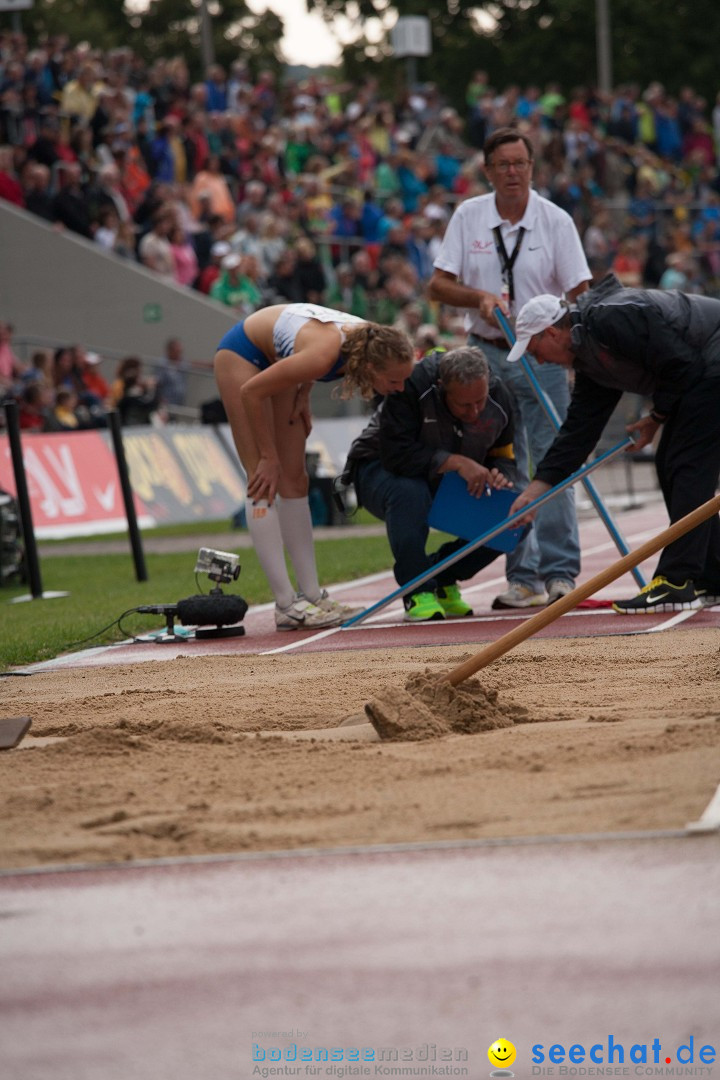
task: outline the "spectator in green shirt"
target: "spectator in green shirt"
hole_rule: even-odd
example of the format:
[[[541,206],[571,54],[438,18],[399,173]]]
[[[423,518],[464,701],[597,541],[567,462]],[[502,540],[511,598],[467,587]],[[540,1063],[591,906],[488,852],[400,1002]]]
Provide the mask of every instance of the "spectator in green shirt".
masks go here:
[[[255,311],[262,301],[262,291],[254,279],[257,274],[257,261],[254,256],[242,256],[232,253],[223,258],[221,265],[221,274],[211,287],[210,297],[235,309],[245,316]]]

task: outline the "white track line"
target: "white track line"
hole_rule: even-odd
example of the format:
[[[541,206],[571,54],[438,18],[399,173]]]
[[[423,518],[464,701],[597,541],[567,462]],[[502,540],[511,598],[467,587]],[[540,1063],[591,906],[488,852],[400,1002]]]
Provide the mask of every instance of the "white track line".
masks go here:
[[[706,832],[715,831],[720,829],[720,787],[719,785],[710,802],[701,816],[696,822],[687,823],[686,830],[694,832]]]
[[[637,631],[635,633],[644,634],[663,631],[681,623],[692,617],[700,611],[705,609],[702,607],[698,608],[681,611],[670,617],[667,621],[652,627],[642,630]]]
[[[387,571],[367,576],[350,582],[338,583],[327,588],[330,595],[335,591],[344,592],[352,588],[356,588],[365,584],[378,582],[389,576],[391,572]],[[505,574],[473,585],[463,585],[463,595],[470,595],[481,594],[484,592],[506,584]],[[607,540],[583,551],[584,556],[599,554],[617,548],[613,540]],[[632,534],[628,539],[628,543],[640,543],[657,534],[653,530],[645,530]],[[378,615],[378,619],[394,618],[393,611]],[[398,603],[402,602],[399,597]]]
[[[287,645],[272,649],[263,651],[258,655],[270,655],[288,652],[307,644],[310,644],[321,640],[338,632],[342,628],[339,626],[334,626],[327,629],[320,631],[316,634],[308,638],[298,639],[292,642]]]
[[[417,622],[398,620],[396,614],[394,622],[369,621],[362,624],[345,628],[344,632],[366,629],[384,630],[395,627],[426,627],[430,625],[447,627],[485,623],[511,622],[517,620],[526,620],[538,613],[538,609],[516,609],[512,615],[471,616],[462,618],[454,618],[432,622],[425,621]],[[576,609],[564,614],[571,617],[590,617],[597,616],[603,609]]]
[[[377,583],[392,576],[390,570],[371,574],[349,581],[328,585],[328,592],[330,596]],[[478,594],[505,584],[506,577],[502,575],[463,588],[464,593]],[[327,636],[327,632],[322,632],[317,636],[269,651],[265,654],[289,651],[305,643]],[[616,546],[611,539],[585,550],[584,555],[593,555],[612,549]],[[656,534],[651,529],[630,535],[629,541],[640,542]],[[274,601],[253,606],[252,612],[263,612],[274,608]],[[378,617],[396,619],[396,614],[392,611]],[[394,622],[388,625],[410,625],[402,620],[400,623]],[[332,632],[339,628],[331,628]]]

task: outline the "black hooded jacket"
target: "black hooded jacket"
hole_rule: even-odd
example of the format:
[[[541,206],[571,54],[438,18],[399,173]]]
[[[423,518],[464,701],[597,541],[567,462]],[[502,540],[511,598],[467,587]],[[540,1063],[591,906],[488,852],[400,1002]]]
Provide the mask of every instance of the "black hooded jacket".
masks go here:
[[[682,396],[704,378],[720,378],[720,300],[673,291],[624,288],[612,274],[596,287],[578,298],[577,305],[571,312],[575,381],[568,413],[553,444],[537,467],[536,478],[554,486],[582,465],[595,446],[624,390],[651,398],[655,412],[668,418]]]

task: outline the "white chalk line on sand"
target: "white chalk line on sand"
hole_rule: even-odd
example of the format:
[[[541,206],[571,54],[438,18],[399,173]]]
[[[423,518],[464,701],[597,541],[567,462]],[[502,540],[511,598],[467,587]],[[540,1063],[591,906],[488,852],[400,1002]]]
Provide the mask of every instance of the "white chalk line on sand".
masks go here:
[[[720,786],[718,786],[710,802],[698,820],[687,824],[686,829],[692,832],[707,832],[720,830]]]

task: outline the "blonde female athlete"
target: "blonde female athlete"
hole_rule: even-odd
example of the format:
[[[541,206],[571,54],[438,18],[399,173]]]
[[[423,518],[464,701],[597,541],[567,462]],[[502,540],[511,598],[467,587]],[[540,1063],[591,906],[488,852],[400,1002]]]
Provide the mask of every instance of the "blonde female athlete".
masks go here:
[[[275,597],[275,621],[277,629],[318,628],[340,624],[352,610],[330,599],[319,584],[315,560],[304,447],[311,428],[309,396],[313,382],[343,379],[342,396],[349,398],[356,389],[366,397],[400,391],[413,368],[413,345],[404,333],[329,308],[304,303],[271,306],[253,313],[223,336],[215,357],[215,376],[240,458],[248,478],[248,526],[258,558]],[[288,551],[298,585],[295,591],[286,568],[284,549]]]

